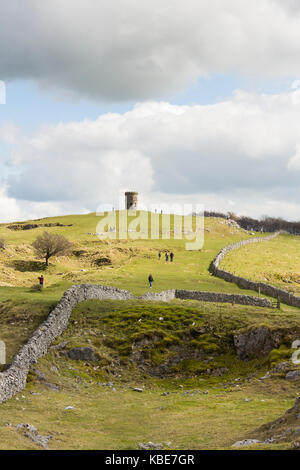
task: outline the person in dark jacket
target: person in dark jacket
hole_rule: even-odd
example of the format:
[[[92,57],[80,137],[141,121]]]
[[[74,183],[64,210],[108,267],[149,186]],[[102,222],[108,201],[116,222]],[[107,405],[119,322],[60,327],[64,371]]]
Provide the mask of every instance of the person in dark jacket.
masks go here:
[[[149,283],[149,287],[152,288],[152,283],[154,280],[151,273],[150,275],[149,273],[148,279]]]
[[[42,274],[39,278],[38,276],[39,281],[39,285],[40,289],[42,289],[44,285],[44,278]]]
[[[160,261],[161,257],[161,252],[159,252],[158,254],[158,258]]]
[[[169,256],[168,252],[166,252],[165,257],[166,262],[170,261],[169,260]]]
[[[170,260],[172,263],[174,258],[174,254],[172,251],[170,254]]]

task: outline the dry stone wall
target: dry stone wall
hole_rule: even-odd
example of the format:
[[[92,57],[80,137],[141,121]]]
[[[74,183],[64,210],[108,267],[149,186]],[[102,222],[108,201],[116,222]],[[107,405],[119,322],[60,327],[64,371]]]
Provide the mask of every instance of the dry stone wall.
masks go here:
[[[90,299],[113,299],[126,300],[132,298],[132,294],[126,291],[111,287],[91,285],[81,285],[71,287],[66,291],[58,304],[48,317],[36,330],[27,343],[20,350],[14,358],[12,363],[8,370],[0,374],[0,403],[10,398],[25,387],[28,373],[31,365],[37,362],[38,358],[46,354],[51,343],[67,328],[69,319],[73,309],[77,303]]]
[[[273,297],[289,305],[296,307],[300,307],[300,298],[282,289],[277,288],[266,283],[256,282],[250,280],[233,274],[220,268],[220,263],[229,252],[251,243],[264,242],[272,239],[279,235],[283,231],[280,231],[266,237],[261,237],[253,238],[241,241],[234,244],[228,245],[220,251],[211,264],[210,269],[212,274],[229,282],[235,283],[237,285],[241,288],[253,290],[268,296]]]
[[[267,299],[252,297],[247,295],[223,294],[207,292],[180,290],[169,290],[158,293],[151,292],[139,297],[135,297],[128,291],[107,286],[86,284],[82,285],[73,286],[66,291],[57,305],[47,318],[36,330],[25,345],[20,350],[14,358],[10,367],[4,372],[0,373],[0,403],[9,399],[26,386],[26,380],[30,367],[37,362],[38,358],[46,354],[51,344],[67,327],[73,308],[80,302],[90,299],[95,299],[102,300],[107,299],[120,300],[139,299],[153,301],[169,301],[175,298],[186,299],[192,299],[213,302],[225,302],[236,303],[266,307],[272,306]]]
[[[80,302],[90,299],[97,299],[102,300],[107,299],[120,300],[139,299],[153,301],[169,301],[175,298],[184,299],[191,299],[209,302],[226,302],[264,307],[272,307],[268,299],[246,295],[180,290],[169,290],[158,293],[149,292],[143,296],[135,297],[128,291],[107,286],[86,284],[71,287],[65,292],[60,301],[48,317],[37,329],[26,344],[21,348],[8,369],[0,374],[0,403],[9,399],[26,386],[26,380],[30,367],[37,362],[38,358],[46,354],[51,343],[67,328],[70,316],[74,307]],[[263,283],[259,283],[240,277],[221,269],[220,264],[227,253],[250,243],[267,241],[277,236],[281,232],[277,232],[267,237],[259,237],[246,240],[227,246],[221,250],[211,264],[211,270],[213,274],[227,281],[232,282],[243,288],[258,291],[271,297],[278,298],[289,305],[300,307],[300,298],[281,289]]]
[[[237,304],[264,307],[273,307],[269,300],[265,298],[261,298],[248,295],[232,294],[221,293],[209,292],[193,291],[179,290],[175,290],[175,298],[196,300],[208,302],[216,302]]]
[[[140,299],[154,301],[165,301],[167,302],[177,298],[185,300],[195,300],[207,302],[225,303],[229,303],[265,307],[272,307],[272,305],[268,299],[256,297],[248,295],[232,294],[199,291],[181,290],[169,290],[158,293],[149,292],[142,296],[135,298]]]

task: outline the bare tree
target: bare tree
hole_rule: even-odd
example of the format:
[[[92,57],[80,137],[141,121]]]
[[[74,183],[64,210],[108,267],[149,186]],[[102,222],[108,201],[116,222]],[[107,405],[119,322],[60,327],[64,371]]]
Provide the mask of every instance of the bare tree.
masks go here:
[[[32,245],[35,250],[37,255],[41,258],[45,258],[46,264],[48,267],[50,257],[55,256],[62,256],[68,254],[73,244],[66,238],[60,235],[56,234],[52,234],[48,232],[44,232],[44,233],[36,238]]]
[[[229,219],[237,221],[238,220],[238,216],[233,212],[228,211],[227,214],[227,215]]]

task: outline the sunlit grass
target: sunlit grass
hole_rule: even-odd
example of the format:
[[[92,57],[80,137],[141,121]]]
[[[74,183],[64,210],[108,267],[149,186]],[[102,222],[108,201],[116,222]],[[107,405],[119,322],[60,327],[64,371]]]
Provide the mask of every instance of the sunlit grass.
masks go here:
[[[250,244],[237,250],[230,252],[224,259],[222,263],[222,268],[252,280],[259,281],[270,284],[296,294],[300,295],[300,237],[283,234],[277,237],[272,240],[265,243]]]

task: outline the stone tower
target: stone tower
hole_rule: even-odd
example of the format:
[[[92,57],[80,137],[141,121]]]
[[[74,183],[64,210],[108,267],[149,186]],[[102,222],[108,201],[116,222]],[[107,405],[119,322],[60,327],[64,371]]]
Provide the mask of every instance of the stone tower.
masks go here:
[[[136,192],[125,192],[125,206],[127,210],[133,209],[131,210],[136,210],[138,205],[138,193]]]

